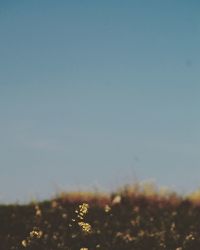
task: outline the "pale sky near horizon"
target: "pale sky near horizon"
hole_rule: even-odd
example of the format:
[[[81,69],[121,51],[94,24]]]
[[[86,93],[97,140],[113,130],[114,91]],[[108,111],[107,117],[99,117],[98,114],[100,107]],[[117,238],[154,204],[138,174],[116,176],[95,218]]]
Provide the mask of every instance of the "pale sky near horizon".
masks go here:
[[[40,0],[28,1],[19,1],[0,1],[0,202],[23,201],[33,197],[40,198],[47,198],[55,191],[82,188],[103,188],[110,190],[124,183],[133,181],[154,180],[159,186],[166,186],[182,192],[191,191],[200,187],[200,69],[200,1],[175,0],[163,1],[158,0],[114,1],[66,1]]]

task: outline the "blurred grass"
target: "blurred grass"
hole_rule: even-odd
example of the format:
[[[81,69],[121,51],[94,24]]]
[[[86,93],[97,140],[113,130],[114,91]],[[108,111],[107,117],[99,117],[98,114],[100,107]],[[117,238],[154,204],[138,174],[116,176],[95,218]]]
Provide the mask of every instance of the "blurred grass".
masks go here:
[[[9,205],[0,205],[0,250],[14,249],[61,250],[76,250],[85,249],[92,250],[96,249],[109,250],[113,249],[118,250],[125,250],[134,249],[139,250],[152,249],[157,250],[161,249],[174,250],[200,250],[200,190],[186,196],[182,196],[166,188],[158,188],[153,184],[148,182],[141,184],[127,185],[109,194],[98,192],[63,192],[58,194],[50,200],[39,202],[36,201],[26,205],[13,204]]]

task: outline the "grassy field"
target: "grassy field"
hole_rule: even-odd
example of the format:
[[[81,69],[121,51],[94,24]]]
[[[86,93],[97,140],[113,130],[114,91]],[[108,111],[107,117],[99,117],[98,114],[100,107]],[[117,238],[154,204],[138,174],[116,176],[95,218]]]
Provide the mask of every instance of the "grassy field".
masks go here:
[[[200,250],[200,208],[198,195],[194,194],[188,198],[184,198],[169,192],[161,193],[148,188],[141,190],[140,189],[127,187],[122,190],[108,195],[89,193],[81,193],[62,194],[50,201],[36,202],[25,205],[0,205],[0,250],[26,249],[41,250],[93,250],[97,249],[102,250],[161,250],[165,249],[170,250]]]

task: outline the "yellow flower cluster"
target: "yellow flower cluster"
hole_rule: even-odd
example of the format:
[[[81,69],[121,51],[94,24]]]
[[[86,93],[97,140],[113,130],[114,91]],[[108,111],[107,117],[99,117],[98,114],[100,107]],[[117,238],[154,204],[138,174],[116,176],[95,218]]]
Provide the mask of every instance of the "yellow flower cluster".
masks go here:
[[[91,225],[88,223],[82,222],[78,222],[78,225],[81,227],[82,231],[87,233],[91,232]]]
[[[78,224],[81,228],[81,230],[85,233],[90,233],[91,231],[91,225],[89,223],[82,221],[84,220],[84,216],[88,213],[89,205],[86,203],[84,203],[80,205],[79,206],[77,210],[75,210],[75,212],[77,215]],[[75,221],[75,219],[72,220]]]
[[[40,239],[42,237],[43,233],[41,230],[33,230],[29,233],[29,237],[26,237],[28,238],[24,240],[23,239],[21,243],[23,247],[26,247],[30,245],[31,244],[31,240],[34,239]]]
[[[79,209],[75,211],[78,215],[76,216],[81,220],[83,220],[85,215],[87,214],[89,207],[90,206],[86,203],[82,203],[84,204],[79,205]]]

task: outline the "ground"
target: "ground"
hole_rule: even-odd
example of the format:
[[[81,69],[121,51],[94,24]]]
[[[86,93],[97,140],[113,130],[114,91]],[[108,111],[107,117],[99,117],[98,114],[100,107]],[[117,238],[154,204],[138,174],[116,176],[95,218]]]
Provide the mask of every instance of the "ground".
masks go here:
[[[109,195],[91,194],[64,194],[49,201],[37,202],[33,202],[27,205],[0,205],[0,250],[29,250],[92,250],[96,249],[103,250],[165,250],[200,250],[200,205],[188,199],[179,197],[173,193],[163,196],[156,194],[146,195],[141,193],[123,191]]]

